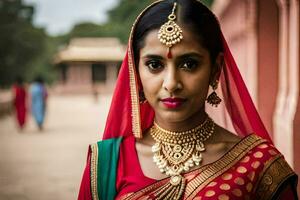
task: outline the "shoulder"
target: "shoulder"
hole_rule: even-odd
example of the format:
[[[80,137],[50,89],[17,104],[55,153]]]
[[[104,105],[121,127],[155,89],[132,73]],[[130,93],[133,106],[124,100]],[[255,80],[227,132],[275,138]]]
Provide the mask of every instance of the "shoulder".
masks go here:
[[[89,152],[90,171],[91,193],[94,198],[100,197],[100,199],[113,199],[116,194],[115,184],[116,182],[117,166],[119,155],[119,149],[123,139],[122,137],[116,138],[106,139],[90,145]]]
[[[240,145],[243,149],[243,146],[248,146],[247,151],[235,167],[236,172],[240,173],[239,177],[240,176],[245,176],[245,178],[249,180],[248,188],[246,187],[247,190],[255,196],[255,199],[272,199],[276,193],[280,190],[281,186],[285,184],[292,179],[297,176],[289,165],[285,160],[283,155],[275,148],[273,144],[262,138],[253,134],[241,140],[237,145]]]
[[[284,158],[284,157],[272,144],[268,142],[264,142],[253,149],[252,156],[255,158],[262,157],[262,168],[258,171],[259,175],[256,184],[255,191],[256,199],[271,199],[276,196],[279,191],[284,185],[289,184],[294,185],[297,178],[297,176],[293,170]]]
[[[123,137],[117,137],[119,138],[114,138],[102,140],[92,144],[90,144],[90,152],[96,156],[98,156],[98,152],[101,151],[101,153],[110,152],[114,151],[118,152],[119,150],[120,145],[123,139]]]

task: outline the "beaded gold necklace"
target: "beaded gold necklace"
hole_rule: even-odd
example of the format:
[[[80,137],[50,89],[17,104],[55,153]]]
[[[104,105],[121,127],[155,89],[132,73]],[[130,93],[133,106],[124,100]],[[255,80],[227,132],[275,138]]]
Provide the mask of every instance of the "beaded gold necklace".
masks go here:
[[[185,179],[181,174],[188,171],[195,166],[199,166],[202,161],[202,156],[201,152],[205,151],[204,143],[207,139],[211,137],[214,132],[215,128],[215,124],[213,120],[209,116],[203,123],[196,127],[190,130],[182,132],[174,132],[166,130],[160,127],[154,122],[153,126],[150,129],[150,133],[156,143],[152,147],[152,152],[154,153],[153,160],[156,164],[162,173],[165,173],[166,175],[171,177],[169,184],[165,191],[169,190],[172,191],[176,191],[172,197],[172,199],[179,199],[184,191],[185,185]]]

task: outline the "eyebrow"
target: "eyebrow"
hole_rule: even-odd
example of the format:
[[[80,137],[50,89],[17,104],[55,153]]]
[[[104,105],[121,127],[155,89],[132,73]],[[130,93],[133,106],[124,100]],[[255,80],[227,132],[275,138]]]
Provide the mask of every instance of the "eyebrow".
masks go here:
[[[203,58],[204,56],[202,54],[194,52],[190,52],[192,53],[186,53],[181,55],[175,58],[178,59],[184,59],[190,57],[196,57]],[[154,54],[147,54],[141,58],[155,59],[159,60],[163,60],[166,59],[162,56]]]
[[[146,54],[146,55],[141,58],[145,58],[152,59],[163,60],[164,58],[163,57],[158,55],[152,54]]]
[[[190,57],[197,57],[202,58],[205,56],[199,53],[191,52],[193,53],[188,53],[178,56],[177,59],[184,59]]]

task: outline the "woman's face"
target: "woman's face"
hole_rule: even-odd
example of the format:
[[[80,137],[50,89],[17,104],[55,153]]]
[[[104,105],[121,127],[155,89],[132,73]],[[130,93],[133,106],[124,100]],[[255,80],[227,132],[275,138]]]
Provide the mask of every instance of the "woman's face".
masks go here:
[[[145,39],[145,45],[140,51],[139,66],[139,73],[145,96],[149,103],[155,111],[155,116],[158,121],[162,120],[166,123],[182,122],[187,121],[194,117],[198,117],[203,115],[205,102],[207,96],[211,74],[211,65],[209,52],[199,44],[198,40],[196,40],[192,32],[188,31],[187,29],[183,29],[183,40],[171,47],[172,58],[167,57],[168,48],[160,42],[157,35],[158,30],[154,30],[148,33]]]

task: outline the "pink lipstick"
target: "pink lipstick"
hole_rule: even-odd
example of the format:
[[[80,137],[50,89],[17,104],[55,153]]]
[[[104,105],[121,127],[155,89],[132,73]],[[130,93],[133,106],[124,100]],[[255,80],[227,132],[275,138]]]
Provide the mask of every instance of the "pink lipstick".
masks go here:
[[[167,108],[174,109],[179,107],[184,103],[185,99],[182,98],[166,98],[161,100],[165,107],[166,106]]]

